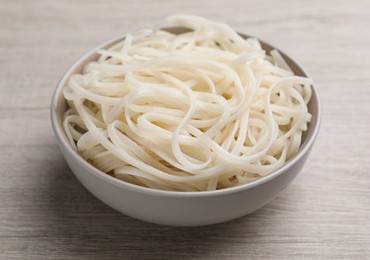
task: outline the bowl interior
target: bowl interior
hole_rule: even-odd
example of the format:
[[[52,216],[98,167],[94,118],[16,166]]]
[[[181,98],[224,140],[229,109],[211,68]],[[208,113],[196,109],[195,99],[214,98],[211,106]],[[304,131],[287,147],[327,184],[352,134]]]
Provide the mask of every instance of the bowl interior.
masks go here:
[[[67,108],[67,104],[63,96],[62,91],[70,76],[77,73],[80,73],[86,64],[97,59],[100,56],[95,52],[98,50],[108,48],[120,41],[124,39],[123,35],[102,44],[82,56],[68,69],[59,82],[53,95],[51,107],[51,113],[52,125],[56,136],[59,142],[72,156],[86,167],[91,169],[95,172],[99,174],[102,179],[109,179],[119,185],[129,186],[130,188],[141,189],[152,192],[169,193],[173,193],[175,192],[167,191],[161,191],[139,186],[122,181],[106,174],[93,166],[86,161],[75,151],[71,147],[65,134],[62,126],[63,122],[63,115]],[[299,152],[286,162],[282,168],[272,173],[253,182],[242,185],[221,190],[212,191],[196,192],[194,193],[202,194],[223,192],[229,190],[235,190],[241,187],[247,188],[268,180],[274,178],[274,175],[281,174],[284,170],[284,168],[290,167],[297,160],[299,156],[307,151],[312,145],[318,133],[321,116],[319,99],[316,88],[313,85],[312,92],[312,97],[308,105],[308,109],[312,116],[311,122],[308,125],[308,129],[303,133],[302,142]],[[263,41],[259,40],[263,48],[267,53],[274,49],[278,50],[294,73],[295,75],[308,77],[307,73],[294,61],[290,57],[280,50],[269,44]],[[175,27],[173,28],[165,28],[165,30],[175,34],[179,34],[190,31],[187,28]],[[190,194],[195,192],[186,192],[176,191],[175,193]],[[245,38],[251,37],[244,34],[239,34]]]

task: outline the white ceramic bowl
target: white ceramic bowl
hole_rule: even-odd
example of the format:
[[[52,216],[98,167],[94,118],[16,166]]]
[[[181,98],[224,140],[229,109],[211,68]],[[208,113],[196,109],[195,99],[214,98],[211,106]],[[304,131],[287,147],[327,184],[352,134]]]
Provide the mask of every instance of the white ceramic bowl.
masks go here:
[[[304,135],[304,140],[299,153],[287,162],[283,167],[267,176],[248,184],[221,190],[201,192],[176,192],[156,190],[138,186],[119,180],[104,173],[90,164],[71,148],[62,127],[62,118],[67,106],[63,97],[62,90],[70,76],[81,71],[85,64],[98,58],[96,51],[110,46],[123,39],[123,36],[104,43],[84,55],[73,64],[61,79],[53,95],[51,107],[51,122],[61,150],[68,164],[79,181],[93,194],[104,203],[122,213],[141,220],[159,224],[181,226],[196,226],[214,224],[235,219],[250,213],[265,205],[279,194],[298,174],[307,159],[319,130],[321,112],[317,91],[313,87],[313,95],[309,105],[309,110],[313,116],[308,128]],[[281,53],[296,75],[307,76],[303,69],[285,54]],[[263,48],[268,51],[275,47],[261,41]],[[178,33],[184,32],[184,28],[171,28],[171,32]]]

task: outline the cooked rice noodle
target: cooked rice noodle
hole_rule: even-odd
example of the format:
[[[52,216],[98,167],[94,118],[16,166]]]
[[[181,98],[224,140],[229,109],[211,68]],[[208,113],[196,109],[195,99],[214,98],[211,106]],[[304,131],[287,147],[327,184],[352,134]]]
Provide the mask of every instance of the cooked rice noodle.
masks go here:
[[[163,25],[190,28],[189,32],[176,35],[161,29],[142,29],[133,34],[127,34],[124,40],[105,50],[99,50],[100,58],[86,65],[82,73],[71,76],[64,90],[64,96],[69,105],[69,110],[65,113],[63,126],[67,137],[74,149],[86,160],[104,172],[124,181],[154,189],[184,191],[202,191],[220,189],[248,183],[267,175],[278,169],[298,152],[302,138],[302,132],[306,130],[311,117],[307,107],[311,94],[311,79],[295,76],[278,51],[274,50],[268,54],[262,49],[258,40],[252,38],[244,39],[227,25],[191,15],[175,15],[167,18]]]

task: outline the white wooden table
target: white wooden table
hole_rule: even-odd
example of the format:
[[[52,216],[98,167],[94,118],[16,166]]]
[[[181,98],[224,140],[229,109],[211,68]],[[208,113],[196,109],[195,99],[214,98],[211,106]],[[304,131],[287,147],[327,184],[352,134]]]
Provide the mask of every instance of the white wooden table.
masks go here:
[[[370,259],[370,2],[366,0],[358,1],[241,1],[112,1],[12,1],[0,0],[0,259],[248,259],[312,259]],[[49,105],[52,93],[59,78],[74,60],[86,51],[107,39],[158,21],[169,14],[179,12],[197,14],[228,23],[238,30],[265,40],[284,50],[304,66],[317,84],[323,106],[323,120],[319,137],[309,160],[299,176],[277,199],[255,213],[232,222],[208,227],[188,228],[164,227],[141,222],[116,212],[103,204],[82,187],[67,166],[56,143],[49,121]]]

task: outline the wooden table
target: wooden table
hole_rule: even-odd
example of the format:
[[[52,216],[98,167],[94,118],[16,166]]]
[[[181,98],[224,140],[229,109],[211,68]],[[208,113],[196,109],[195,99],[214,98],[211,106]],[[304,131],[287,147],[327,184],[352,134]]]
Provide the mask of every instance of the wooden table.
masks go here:
[[[302,259],[370,259],[370,17],[370,1],[241,1],[170,1],[40,1],[0,0],[0,259],[248,259]],[[206,227],[188,228],[165,227],[141,222],[116,212],[99,201],[81,186],[65,163],[52,132],[49,117],[49,106],[52,93],[60,76],[81,54],[107,39],[159,21],[168,14],[178,12],[197,14],[228,23],[238,30],[263,39],[286,51],[304,66],[317,84],[323,105],[323,120],[320,134],[309,160],[299,176],[278,198],[263,208],[250,215],[228,223]]]

